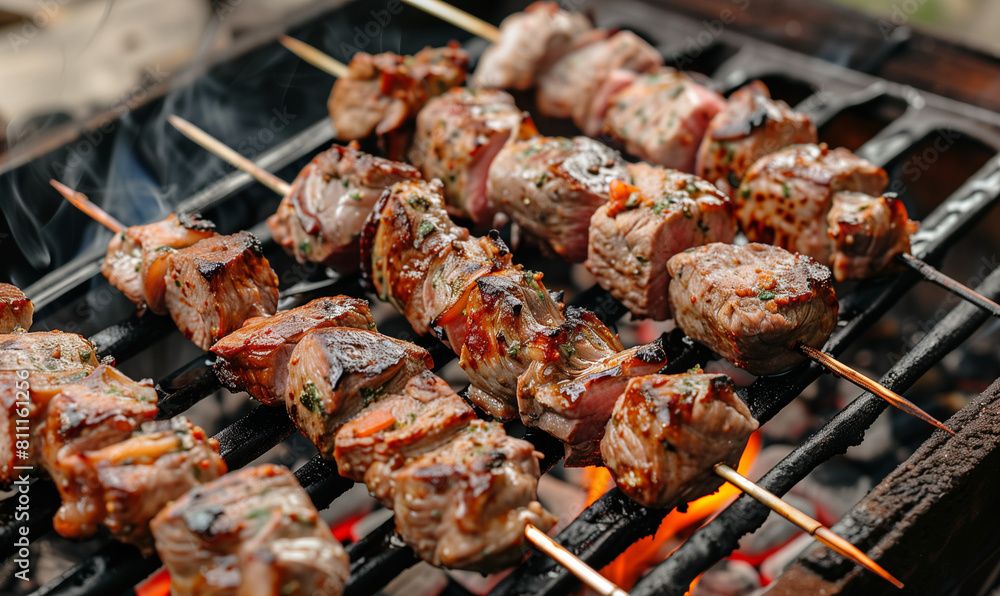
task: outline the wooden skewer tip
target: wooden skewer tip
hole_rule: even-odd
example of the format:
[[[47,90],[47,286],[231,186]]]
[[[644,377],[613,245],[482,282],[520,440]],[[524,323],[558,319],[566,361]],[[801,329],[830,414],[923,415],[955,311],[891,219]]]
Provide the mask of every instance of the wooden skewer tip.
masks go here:
[[[403,0],[408,4],[424,11],[486,40],[495,43],[500,40],[500,32],[498,28],[468,13],[440,0]]]
[[[280,43],[287,49],[300,58],[312,65],[335,77],[340,78],[345,77],[348,71],[347,65],[335,59],[311,45],[286,35],[280,38]]]
[[[78,209],[99,223],[100,223],[115,233],[120,233],[127,227],[111,215],[89,200],[87,196],[70,188],[54,179],[50,179],[50,184],[65,198]]]
[[[528,524],[525,528],[525,536],[532,544],[566,568],[590,588],[602,596],[628,596],[628,593],[603,576],[532,524]]]

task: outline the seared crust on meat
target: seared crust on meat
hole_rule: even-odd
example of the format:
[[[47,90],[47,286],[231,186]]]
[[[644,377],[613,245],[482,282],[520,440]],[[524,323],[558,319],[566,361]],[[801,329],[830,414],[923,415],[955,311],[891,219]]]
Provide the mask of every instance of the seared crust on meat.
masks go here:
[[[732,380],[723,374],[704,374],[699,372],[674,375],[654,375],[632,378],[617,402],[601,443],[601,453],[619,488],[630,498],[647,507],[673,508],[716,491],[724,481],[713,472],[713,465],[722,462],[735,468],[752,432],[759,426],[744,403],[735,393]]]
[[[445,446],[414,461],[397,472],[394,505],[397,533],[425,560],[437,566],[489,572],[498,571],[519,561],[526,551],[525,526],[530,523],[545,531],[556,521],[536,500],[540,456],[531,443],[507,436],[501,425],[476,420]]]
[[[790,145],[817,143],[817,130],[807,115],[794,111],[783,101],[771,99],[767,88],[761,81],[754,81],[733,92],[723,110],[713,118],[700,144],[695,173],[713,183],[721,190],[735,200],[739,200],[737,193],[741,182],[751,165],[759,159]]]
[[[341,295],[330,298],[319,298],[299,307],[267,317],[249,320],[241,327],[219,340],[211,349],[217,356],[214,369],[222,384],[233,392],[246,391],[263,403],[274,405],[284,403],[288,361],[295,345],[311,330],[327,327],[350,327],[374,331],[375,325],[366,301]]]
[[[171,593],[176,596],[237,596],[247,594],[286,594],[292,596],[341,595],[349,573],[349,558],[294,476],[284,467],[266,464],[235,471],[189,491],[155,517],[151,525],[159,554],[170,573]]]
[[[672,256],[689,248],[714,242],[732,243],[738,228],[732,203],[727,197],[706,181],[691,175],[642,163],[627,166],[634,185],[616,181],[611,182],[611,201],[599,208],[591,219],[587,267],[601,286],[624,304],[635,317],[648,317],[662,321],[670,316],[668,294],[669,278],[665,264]]]
[[[27,331],[32,324],[33,310],[33,304],[21,290],[15,286],[7,283],[0,283],[0,334],[7,334],[18,330]]]
[[[570,262],[581,262],[586,259],[589,228],[592,214],[609,200],[609,185],[612,180],[625,180],[628,176],[625,164],[618,153],[597,141],[586,137],[565,138],[538,136],[509,144],[497,155],[490,169],[488,189],[495,205],[544,247]]]
[[[897,272],[904,267],[894,260],[898,255],[910,253],[910,235],[917,231],[918,223],[908,219],[907,211],[901,200],[891,196],[875,197],[862,193],[842,192],[834,195],[831,209],[827,215],[828,228],[827,233],[834,246],[831,262],[831,268],[837,280],[860,279]]]
[[[854,191],[879,196],[888,182],[886,171],[842,148],[829,150],[825,144],[815,145],[795,145],[761,158],[751,166],[742,183],[736,201],[738,218],[744,233],[751,241],[771,244],[812,257],[824,265],[829,265],[833,246],[827,234],[827,215],[831,208],[834,194],[844,191]]]
[[[684,251],[668,261],[668,271],[671,276],[670,299],[675,321],[688,336],[706,345],[730,361],[756,375],[777,374],[806,360],[794,347],[799,342],[818,348],[822,347],[836,326],[839,304],[834,293],[830,270],[805,255],[793,254],[781,248],[754,243],[742,247],[717,243]]]
[[[217,340],[240,328],[247,319],[274,314],[278,298],[278,279],[264,255],[259,241],[251,233],[243,231],[229,236],[218,236],[203,240],[185,250],[171,254],[167,266],[166,305],[176,325],[186,337],[204,350],[208,350]]]
[[[358,239],[365,219],[383,191],[396,182],[419,179],[421,175],[417,169],[409,165],[370,155],[359,150],[355,143],[348,146],[335,145],[326,151],[320,153],[301,171],[293,183],[291,192],[283,198],[275,214],[268,218],[268,225],[276,242],[301,263],[310,262],[320,263],[342,273],[356,272],[359,265],[359,250]]]

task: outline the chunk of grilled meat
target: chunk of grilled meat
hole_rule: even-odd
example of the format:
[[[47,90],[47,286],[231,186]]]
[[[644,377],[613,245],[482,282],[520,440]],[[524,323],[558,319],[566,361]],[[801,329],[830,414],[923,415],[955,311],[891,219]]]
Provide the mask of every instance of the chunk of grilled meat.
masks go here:
[[[611,80],[618,80],[621,88],[609,97],[606,116],[602,122],[595,121],[596,128],[585,132],[596,136],[602,129],[622,143],[630,154],[655,164],[693,173],[699,146],[711,120],[726,107],[725,99],[716,92],[699,84],[672,68],[662,68],[654,72],[639,74],[629,71],[615,73]]]
[[[566,443],[566,466],[577,467],[599,464],[599,442],[615,402],[630,377],[658,372],[666,363],[666,354],[659,341],[625,350],[617,337],[590,311],[568,307],[564,324],[544,337],[546,344],[531,346],[536,350],[526,371],[518,378],[518,405],[522,419],[527,425],[538,427]]]
[[[376,134],[391,159],[401,159],[408,143],[408,127],[429,99],[463,83],[467,75],[468,55],[455,41],[442,48],[426,48],[411,56],[403,56],[390,52],[374,55],[358,52],[353,55],[346,75],[335,82],[328,104],[337,139],[344,141],[359,140]]]
[[[359,256],[358,238],[365,219],[383,191],[396,182],[419,179],[421,173],[412,166],[363,153],[353,143],[348,146],[334,146],[316,156],[299,174],[293,183],[291,192],[283,198],[275,214],[268,218],[268,225],[276,242],[301,263],[310,262],[320,263],[342,273],[350,273],[358,270]]]
[[[830,265],[837,280],[860,279],[896,272],[903,267],[894,261],[897,255],[910,253],[910,234],[917,232],[918,224],[908,218],[907,210],[901,201],[891,196],[876,197],[857,192],[841,192],[833,195],[832,206],[827,216],[828,227],[827,232],[834,246]]]
[[[163,220],[142,226],[132,226],[114,236],[109,245],[102,267],[102,273],[112,285],[121,291],[142,311],[147,307],[155,313],[162,314],[166,312],[165,298],[166,282],[165,278],[170,258],[177,250],[189,247],[202,240],[215,236],[214,225],[195,215],[181,215],[171,214]]]
[[[316,594],[341,596],[349,573],[349,559],[294,476],[286,468],[266,464],[235,471],[189,491],[156,516],[151,525],[158,552],[170,574],[171,592],[174,596],[236,596],[254,594],[309,596]]]
[[[251,233],[243,231],[232,235],[209,238],[171,256],[167,265],[166,305],[176,325],[186,337],[204,350],[208,350],[219,339],[240,328],[248,318],[275,314],[278,297],[278,279],[264,255],[259,241]]]
[[[21,290],[12,284],[0,283],[0,334],[8,334],[18,330],[27,331],[32,324],[33,310],[33,304]]]
[[[771,244],[812,257],[824,265],[829,265],[834,244],[827,235],[827,215],[831,208],[834,194],[844,191],[861,192],[872,195],[880,195],[888,181],[887,172],[843,148],[829,150],[825,144],[815,145],[795,145],[761,158],[750,167],[740,187],[737,203],[737,213],[743,232],[751,241]]]
[[[418,346],[371,331],[342,327],[331,327],[310,331],[298,342],[289,359],[286,398],[286,406],[293,422],[327,459],[334,459],[334,435],[339,428],[373,401],[402,389],[410,378],[431,367],[433,363],[429,353]]]
[[[409,154],[410,162],[418,166],[428,180],[436,178],[443,182],[444,195],[451,212],[456,215],[469,218],[480,227],[492,226],[495,209],[487,190],[487,181],[491,164],[511,135],[530,134],[534,129],[530,122],[525,122],[525,114],[516,106],[512,96],[500,90],[472,90],[465,88],[455,88],[429,102],[419,114],[413,144]],[[523,122],[527,132],[521,131]]]
[[[646,507],[673,508],[716,491],[724,481],[713,472],[714,464],[723,463],[736,467],[751,435],[758,425],[745,404],[735,393],[732,379],[722,374],[687,373],[675,375],[653,375],[631,379],[617,402],[601,443],[601,453],[618,486],[627,496]]]
[[[0,370],[36,372],[55,372],[77,368],[82,365],[93,367],[98,365],[94,344],[78,334],[58,331],[25,333],[0,334]]]
[[[759,159],[790,145],[817,143],[817,130],[808,116],[792,110],[784,101],[772,100],[766,86],[761,81],[754,81],[732,93],[724,109],[713,118],[700,144],[695,172],[700,176],[713,183],[735,200],[740,201],[737,191],[749,167]]]
[[[601,286],[624,304],[635,317],[648,317],[661,321],[671,316],[668,295],[669,280],[666,264],[670,257],[691,247],[717,242],[732,243],[738,230],[733,206],[728,197],[700,178],[673,170],[637,163],[628,166],[634,185],[612,180],[610,202],[599,208],[591,219],[587,267]]]
[[[576,48],[557,61],[543,73],[539,81],[536,101],[539,109],[545,115],[564,118],[570,117],[584,131],[599,131],[608,107],[611,92],[620,89],[611,75],[615,70],[649,72],[662,66],[663,60],[658,51],[633,33],[628,31],[620,31],[609,36],[607,31],[593,30],[577,38]],[[603,90],[602,86],[611,83],[610,90]]]
[[[608,201],[609,183],[614,179],[625,180],[628,175],[624,162],[618,153],[597,141],[586,137],[565,138],[537,136],[526,140],[510,143],[500,151],[490,168],[488,190],[496,208],[507,215],[545,248],[572,262],[581,262],[586,259],[590,220],[594,212]]]
[[[341,475],[365,484],[372,495],[379,499],[388,507],[393,506],[394,482],[393,473],[413,459],[440,448],[451,440],[475,418],[472,408],[453,391],[446,382],[429,371],[425,371],[409,379],[402,390],[377,400],[339,430],[336,435],[334,455]]]
[[[500,39],[482,53],[470,85],[477,88],[493,88],[526,90],[534,87],[538,76],[552,64],[572,49],[577,38],[592,29],[589,19],[581,13],[562,10],[556,2],[537,1],[528,6],[524,11],[512,14],[500,23]]]
[[[776,374],[795,366],[806,359],[793,347],[799,342],[818,348],[822,347],[836,326],[839,307],[832,285],[830,270],[809,257],[776,247],[754,243],[744,246],[715,243],[686,251],[674,256],[668,263],[668,271],[671,276],[670,297],[675,322],[690,337],[706,345],[736,365],[756,375]]]
[[[214,369],[222,384],[233,392],[245,391],[265,404],[276,405],[284,403],[289,359],[296,344],[311,330],[328,327],[348,327],[374,330],[375,324],[366,301],[345,296],[316,299],[302,306],[267,317],[249,320],[240,328],[219,340],[211,349],[217,356]]]
[[[506,436],[501,425],[476,420],[472,422],[457,438],[435,451],[417,459],[396,472],[394,505],[397,533],[425,560],[439,566],[487,572],[497,571],[517,562],[526,551],[525,526],[530,523],[545,531],[556,521],[536,500],[537,483],[540,472],[537,453],[531,443]]]

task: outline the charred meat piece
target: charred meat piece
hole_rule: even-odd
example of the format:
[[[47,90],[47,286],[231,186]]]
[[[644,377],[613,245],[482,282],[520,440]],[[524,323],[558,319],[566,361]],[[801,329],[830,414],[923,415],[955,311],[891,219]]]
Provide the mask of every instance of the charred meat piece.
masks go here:
[[[290,357],[285,404],[293,422],[327,459],[334,459],[334,435],[339,428],[372,402],[403,388],[409,379],[432,366],[432,359],[427,351],[412,344],[371,331],[340,327],[313,330],[305,335],[296,346]]]
[[[451,440],[475,418],[472,408],[453,391],[445,381],[427,370],[410,379],[402,390],[382,398],[370,405],[337,432],[335,443],[335,457],[340,475],[365,483],[371,494],[390,507],[393,503],[394,486],[393,473],[413,459],[438,449]]]
[[[439,306],[442,302],[453,302],[456,298],[453,293],[461,294],[468,291],[468,283],[492,269],[491,254],[483,249],[483,244],[470,240],[470,231],[454,224],[445,210],[441,183],[437,180],[400,183],[391,187],[382,197],[366,223],[362,238],[362,262],[367,276],[381,300],[389,302],[403,314],[419,334],[428,334],[442,310]]]
[[[828,228],[827,232],[833,245],[831,265],[836,280],[863,279],[897,271],[902,267],[894,261],[899,254],[910,253],[910,234],[917,231],[918,223],[909,220],[906,208],[900,200],[890,196],[877,197],[855,192],[842,192],[834,195],[831,209],[827,215]]]
[[[538,455],[531,443],[506,436],[501,425],[477,420],[445,446],[414,461],[397,472],[394,506],[397,532],[424,560],[438,566],[486,572],[497,571],[517,562],[526,551],[525,526],[530,523],[546,531],[556,520],[535,500],[539,473]]]
[[[227,236],[218,236],[204,240],[171,256],[167,265],[166,305],[175,323],[185,336],[206,351],[218,340],[241,327],[248,318],[275,314],[278,297],[278,279],[264,255],[259,241],[246,231]]]
[[[888,182],[886,171],[842,148],[831,150],[822,145],[795,145],[761,158],[750,167],[741,185],[736,202],[738,218],[744,233],[751,241],[771,244],[812,257],[824,265],[829,265],[834,244],[827,235],[827,215],[831,208],[834,194],[844,191],[852,191],[879,196]]]
[[[33,310],[33,304],[20,289],[13,285],[5,283],[0,283],[0,334],[8,334],[18,330],[27,331],[32,324]]]
[[[294,182],[290,193],[283,198],[275,214],[268,218],[268,225],[276,242],[301,263],[314,262],[322,264],[342,273],[350,273],[358,270],[359,258],[358,238],[365,220],[384,189],[397,182],[420,179],[420,172],[412,166],[363,153],[354,144],[347,146],[334,146],[316,156],[300,173]]]
[[[248,320],[244,326],[221,339],[211,349],[217,356],[214,368],[222,384],[232,391],[245,391],[265,404],[276,405],[284,403],[289,359],[296,344],[311,330],[328,327],[348,327],[374,330],[375,324],[366,301],[344,296],[320,298],[299,307],[267,317]]]
[[[536,345],[531,364],[518,381],[518,404],[522,420],[526,425],[540,428],[566,443],[566,465],[575,467],[599,464],[598,443],[615,402],[630,377],[655,373],[667,364],[665,351],[659,341],[625,350],[617,337],[592,312],[567,307],[565,321],[557,331],[546,336],[547,344]]]
[[[234,596],[254,594],[309,596],[316,594],[341,596],[349,573],[348,557],[294,476],[284,467],[267,464],[235,471],[191,490],[157,515],[151,524],[157,550],[170,574],[172,594],[176,596]]]
[[[742,247],[716,243],[681,252],[667,263],[670,276],[670,300],[676,323],[688,336],[704,344],[738,366],[756,375],[775,374],[789,369],[806,360],[793,346],[799,342],[818,348],[822,347],[836,326],[839,307],[833,288],[830,270],[809,257],[776,247],[754,243]]]
[[[641,73],[652,71],[662,66],[663,60],[657,50],[630,31],[620,31],[609,36],[607,32],[594,30],[577,38],[577,48],[562,57],[543,73],[539,82],[536,101],[539,109],[545,115],[564,118],[570,117],[585,132],[599,131],[607,111],[611,93],[621,88],[612,75],[615,70],[630,71]],[[611,87],[608,91],[601,88],[610,83]]]
[[[556,2],[539,2],[530,5],[522,12],[515,13],[504,19],[500,26],[500,39],[483,52],[473,76],[471,86],[478,88],[493,88],[526,90],[534,87],[537,77],[556,61],[572,49],[576,39],[593,28],[589,20],[584,14],[562,10]]]
[[[630,154],[655,164],[694,173],[697,152],[709,123],[726,105],[724,98],[716,92],[698,84],[683,74],[671,68],[663,68],[654,72],[642,74],[632,72],[616,73],[613,78],[621,82],[622,87],[608,98],[607,114],[602,122],[595,121],[595,128],[585,132],[594,135],[600,132],[602,123],[605,131],[623,144]]]
[[[491,226],[495,210],[486,189],[491,164],[511,135],[529,134],[535,131],[529,121],[525,123],[526,131],[520,131],[526,115],[515,105],[513,97],[500,90],[472,90],[465,88],[456,88],[430,101],[418,116],[413,145],[409,153],[410,162],[417,165],[428,180],[436,178],[443,182],[445,199],[453,214],[469,218],[480,227]]]
[[[590,218],[597,209],[608,201],[609,185],[613,179],[625,180],[629,175],[619,153],[588,137],[562,138],[537,136],[527,140],[510,143],[499,153],[490,169],[488,189],[495,205],[545,248],[572,262],[581,262],[586,259]]]
[[[754,81],[732,93],[724,109],[713,118],[700,144],[695,173],[713,183],[735,200],[739,200],[737,192],[741,182],[751,165],[759,159],[790,145],[817,143],[817,131],[810,118],[793,110],[783,101],[771,99],[768,89],[761,81]]]
[[[412,56],[403,56],[389,52],[375,55],[359,52],[354,54],[349,64],[347,74],[335,82],[328,104],[337,139],[344,141],[359,140],[374,134],[380,136],[391,159],[401,158],[407,135],[405,129],[429,99],[463,83],[467,75],[468,55],[457,43],[453,42],[444,48],[426,48]]]
[[[627,496],[646,507],[673,508],[716,491],[724,481],[713,472],[714,464],[721,463],[736,467],[750,436],[758,426],[744,402],[735,394],[732,379],[722,374],[687,373],[675,375],[652,375],[631,379],[617,402],[601,443],[601,453],[618,486]]]
[[[166,284],[165,278],[170,257],[177,251],[191,246],[200,241],[215,236],[214,225],[201,219],[196,215],[170,215],[162,221],[140,226],[132,226],[114,236],[110,243],[101,271],[112,285],[121,291],[142,310],[148,306],[154,313],[166,314],[165,296]]]
[[[634,185],[612,180],[610,202],[597,210],[591,220],[587,267],[601,285],[625,305],[634,316],[664,320],[670,316],[666,263],[672,256],[689,248],[715,242],[732,243],[738,229],[733,206],[729,198],[706,181],[691,175],[642,163],[628,165]]]

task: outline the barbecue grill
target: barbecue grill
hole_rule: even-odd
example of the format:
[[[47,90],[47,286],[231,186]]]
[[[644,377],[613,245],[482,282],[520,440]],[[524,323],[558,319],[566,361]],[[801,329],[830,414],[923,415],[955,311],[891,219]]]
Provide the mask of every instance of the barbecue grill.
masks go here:
[[[985,219],[1000,195],[1000,114],[924,92],[861,71],[891,71],[893,56],[909,39],[903,30],[893,31],[881,44],[859,43],[865,56],[853,59],[854,70],[737,33],[726,23],[704,43],[700,31],[717,31],[700,18],[632,0],[616,0],[594,5],[598,25],[632,29],[656,44],[673,64],[704,73],[726,92],[758,77],[768,83],[774,95],[813,116],[823,141],[846,146],[890,172],[896,190],[923,221],[912,242],[915,257],[940,264],[946,251]],[[232,173],[182,199],[172,210],[199,210],[225,227],[247,227],[265,242],[266,251],[282,281],[282,310],[322,295],[345,294],[372,299],[358,277],[329,277],[317,268],[293,264],[271,241],[263,220],[276,203],[244,173]],[[682,594],[691,581],[737,547],[738,538],[762,525],[769,510],[742,495],[637,584],[632,594]],[[563,529],[555,539],[595,568],[601,568],[639,539],[652,533],[667,512],[640,507],[613,488]],[[859,443],[887,404],[865,392],[763,476],[759,484],[781,496],[824,461]],[[331,80],[314,73],[296,73],[287,80],[302,115],[286,138],[256,159],[264,167],[287,178],[333,138],[323,107]],[[160,566],[157,557],[144,558],[132,547],[110,542],[34,593],[39,594],[126,594]],[[99,276],[101,250],[90,250],[25,288],[36,304],[36,322],[65,329],[76,306],[107,287]],[[989,318],[986,312],[964,302],[948,311],[880,380],[900,394],[970,336]],[[909,271],[893,277],[861,283],[841,297],[841,321],[824,350],[839,356],[916,285],[920,277]],[[348,594],[372,594],[419,559],[394,536],[391,519],[348,548],[352,563]],[[964,164],[969,176],[951,179],[950,195],[929,198],[902,176],[912,150],[924,151],[942,132],[969,143],[976,158]],[[232,469],[246,465],[295,432],[283,409],[260,406],[218,433],[222,455]],[[178,415],[219,389],[209,358],[202,354],[175,371],[143,371],[158,376],[161,418]],[[123,361],[172,332],[169,318],[134,315],[91,334],[99,353]],[[761,378],[739,391],[761,424],[772,418],[824,371],[813,363],[779,376]],[[60,497],[51,482],[41,478],[31,486],[31,522],[16,521],[14,498],[0,503],[0,555],[11,558],[21,525],[28,522],[33,544],[44,540]],[[552,560],[535,553],[496,586],[493,595],[562,594],[576,588],[576,579]],[[485,45],[408,7],[404,17],[385,26],[382,39],[401,39],[403,52],[457,37],[475,57]],[[339,9],[295,34],[343,59],[350,58],[334,40],[347,39],[370,19],[369,8],[354,4]],[[354,485],[337,473],[335,465],[317,456],[294,472],[318,507],[323,509]],[[166,108],[198,123],[197,102],[173,102],[171,96],[129,115],[121,134],[139,129],[143,134],[166,135],[160,113]],[[296,63],[272,43],[205,76],[222,77],[249,67],[272,75]],[[941,570],[939,583],[920,585],[920,593],[941,593],[991,559],[998,546],[995,541],[952,568]],[[706,360],[707,351],[674,332],[667,337],[669,372],[681,372]],[[431,352],[439,369],[455,356],[433,338],[416,338],[404,318],[379,320],[380,332],[420,344]],[[627,311],[597,286],[574,293],[569,302],[592,310],[612,325]],[[894,537],[888,529],[851,529],[860,517],[851,515],[833,530],[849,535],[859,547],[892,553]],[[799,576],[811,574],[832,585],[853,572],[837,555],[813,555],[795,570]],[[51,177],[51,155],[6,173],[7,183],[24,197],[37,182]],[[514,259],[544,272],[550,286],[568,283],[565,268],[523,251]],[[562,445],[544,433],[528,430],[525,435],[545,456],[542,469],[548,471],[562,456]],[[7,274],[22,276],[33,244],[15,233],[21,253],[12,257]],[[1000,298],[1000,272],[992,271],[978,284],[978,291],[993,300]],[[971,406],[995,419],[994,392]],[[739,8],[721,0],[701,6],[708,16]],[[493,22],[525,3],[507,3],[484,17]],[[205,162],[191,146],[168,157]],[[566,124],[540,120],[540,129],[553,133]],[[971,409],[957,415],[966,422],[975,418]],[[77,185],[100,203],[98,191]],[[1000,64],[980,56],[997,73]],[[17,220],[4,208],[13,229]],[[797,41],[799,50],[817,50]],[[100,176],[82,178],[99,185]],[[955,92],[969,100],[967,88]],[[959,430],[958,444],[969,439]],[[935,445],[946,442],[938,431]],[[744,14],[734,23],[747,25]]]

